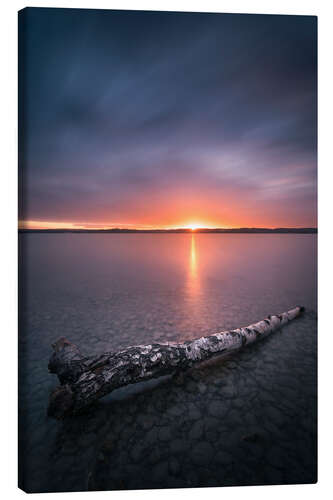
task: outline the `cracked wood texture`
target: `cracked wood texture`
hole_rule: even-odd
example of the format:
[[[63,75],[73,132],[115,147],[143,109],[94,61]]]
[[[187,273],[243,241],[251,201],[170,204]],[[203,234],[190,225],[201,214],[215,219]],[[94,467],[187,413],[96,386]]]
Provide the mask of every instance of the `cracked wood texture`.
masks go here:
[[[288,311],[277,315],[269,316],[265,319],[249,326],[219,333],[182,343],[172,343],[132,346],[118,352],[108,352],[98,356],[88,357],[82,356],[78,347],[63,337],[56,341],[52,346],[54,351],[50,359],[48,367],[50,372],[57,374],[61,385],[50,394],[48,415],[60,419],[68,415],[75,414],[98,399],[118,388],[130,384],[170,374],[178,370],[184,370],[191,367],[195,364],[215,357],[229,354],[265,337],[297,317],[303,312],[304,307],[298,306]]]

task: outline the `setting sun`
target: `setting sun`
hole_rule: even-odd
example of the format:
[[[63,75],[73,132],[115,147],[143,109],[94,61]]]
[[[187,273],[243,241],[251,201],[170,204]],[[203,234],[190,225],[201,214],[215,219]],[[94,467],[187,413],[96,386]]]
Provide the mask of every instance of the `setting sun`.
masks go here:
[[[203,227],[202,225],[193,223],[194,224],[190,223],[192,224],[188,224],[186,227],[187,229],[191,229],[192,231],[196,231],[195,230],[200,228]]]

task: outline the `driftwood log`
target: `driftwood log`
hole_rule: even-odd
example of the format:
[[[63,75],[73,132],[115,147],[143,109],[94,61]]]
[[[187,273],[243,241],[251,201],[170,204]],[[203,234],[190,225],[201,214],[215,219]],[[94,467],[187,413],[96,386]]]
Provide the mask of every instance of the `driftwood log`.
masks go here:
[[[103,396],[122,386],[170,374],[178,370],[184,370],[191,367],[195,364],[215,357],[228,354],[267,336],[300,315],[305,308],[298,306],[293,309],[278,315],[269,316],[265,319],[247,327],[222,332],[183,343],[173,343],[142,345],[130,347],[118,352],[108,352],[97,356],[87,357],[82,356],[78,347],[62,337],[52,345],[54,351],[50,359],[48,367],[50,372],[57,374],[61,385],[52,392],[49,400],[48,415],[59,419],[78,412]]]

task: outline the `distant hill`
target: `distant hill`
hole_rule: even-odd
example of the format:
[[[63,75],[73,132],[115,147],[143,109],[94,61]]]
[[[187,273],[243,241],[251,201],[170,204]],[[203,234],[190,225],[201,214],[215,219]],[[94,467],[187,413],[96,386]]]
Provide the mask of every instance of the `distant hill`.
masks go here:
[[[276,228],[272,229],[266,228],[235,228],[231,229],[217,228],[198,228],[193,231],[187,228],[171,229],[126,229],[114,228],[112,229],[18,229],[19,233],[104,233],[102,234],[111,233],[147,233],[152,234],[156,233],[158,234],[162,233],[166,234],[179,233],[221,233],[254,234],[260,234],[264,233],[273,234],[317,234],[317,228]]]

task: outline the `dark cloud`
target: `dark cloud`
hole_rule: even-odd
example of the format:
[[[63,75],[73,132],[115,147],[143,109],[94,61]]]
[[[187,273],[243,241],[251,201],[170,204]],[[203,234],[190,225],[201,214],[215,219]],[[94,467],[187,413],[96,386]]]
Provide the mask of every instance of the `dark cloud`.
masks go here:
[[[204,212],[204,198],[216,200],[216,219],[220,210],[218,198],[231,196],[237,200],[240,212],[245,211],[255,197],[265,211],[266,200],[272,198],[270,214],[273,226],[278,223],[280,215],[287,211],[290,225],[314,225],[316,221],[316,68],[316,18],[300,16],[224,15],[29,8],[23,12],[20,22],[21,125],[20,150],[28,203],[22,205],[24,219],[65,220],[94,222],[142,217],[137,223],[147,223],[149,210],[156,212],[167,197],[188,195],[186,210],[190,210],[190,195],[201,199]]]

